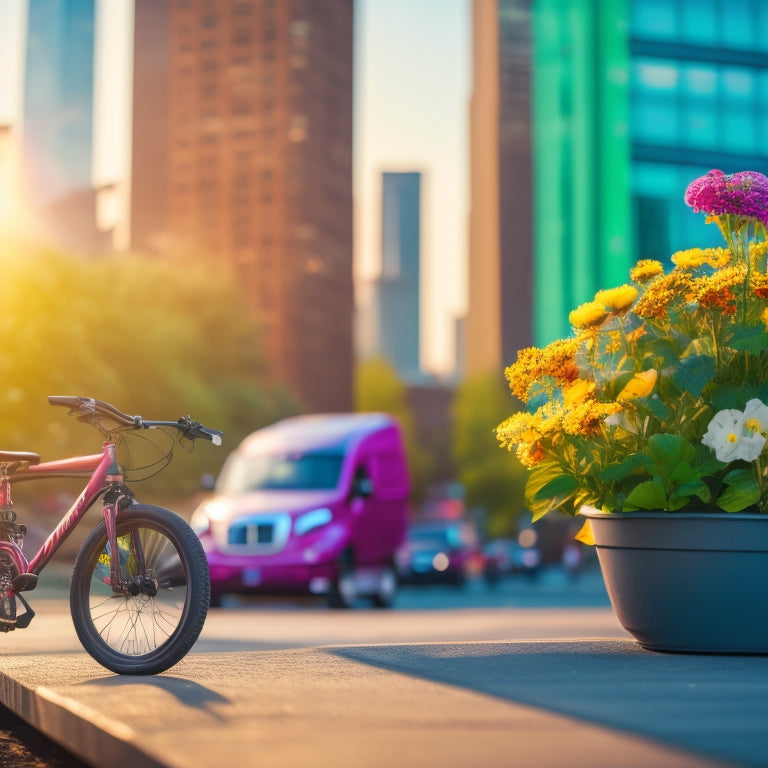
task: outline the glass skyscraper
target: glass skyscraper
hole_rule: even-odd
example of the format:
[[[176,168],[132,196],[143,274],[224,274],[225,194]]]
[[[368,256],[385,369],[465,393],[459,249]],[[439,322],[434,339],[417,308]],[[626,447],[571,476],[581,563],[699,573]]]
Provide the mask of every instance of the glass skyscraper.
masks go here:
[[[632,194],[635,223],[634,257],[666,260],[673,251],[697,245],[722,243],[718,228],[706,225],[703,216],[695,216],[682,200],[688,182],[716,167],[727,173],[743,170],[768,171],[768,3],[758,0],[633,0],[629,4],[630,94],[632,170]]]
[[[420,320],[420,302],[421,176],[420,172],[383,172],[382,177],[382,253],[381,277],[376,281],[377,334],[378,352],[392,364],[405,380],[417,379],[420,372]]]
[[[631,265],[641,258],[655,258],[667,263],[674,250],[721,243],[720,231],[685,205],[682,195],[690,181],[714,168],[730,173],[742,170],[768,171],[768,1],[755,0],[474,0],[475,70],[472,116],[473,214],[486,216],[473,227],[470,216],[470,305],[467,320],[467,374],[511,364],[519,347],[544,344],[569,334],[568,314],[575,306],[592,299],[596,290],[626,283]],[[504,161],[504,140],[515,135],[519,156],[515,167]],[[507,190],[516,186],[531,195],[532,206],[511,205]],[[527,317],[532,320],[527,338],[514,337],[503,329],[527,329]],[[531,160],[530,184],[524,172],[524,152]],[[496,207],[499,215],[487,218]],[[523,108],[529,94],[530,109]]]

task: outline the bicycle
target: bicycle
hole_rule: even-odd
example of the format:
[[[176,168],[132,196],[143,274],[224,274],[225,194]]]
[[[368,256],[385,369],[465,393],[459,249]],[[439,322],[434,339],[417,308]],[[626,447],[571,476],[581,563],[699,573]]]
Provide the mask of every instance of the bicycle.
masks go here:
[[[171,461],[175,442],[191,447],[199,437],[221,446],[222,432],[202,426],[188,416],[175,421],[153,421],[125,414],[110,404],[88,397],[52,396],[47,399],[51,405],[68,407],[70,415],[97,428],[105,438],[99,454],[42,462],[36,452],[0,451],[0,633],[28,627],[35,614],[23,594],[36,588],[39,575],[88,510],[101,498],[103,519],[85,538],[74,561],[70,583],[70,612],[79,639],[85,650],[101,665],[118,674],[144,675],[161,673],[180,661],[190,650],[204,626],[210,599],[210,581],[206,556],[198,537],[181,517],[161,507],[139,503],[125,481],[126,468],[118,462],[118,449],[128,448],[128,436],[143,430],[158,430],[173,437],[168,451],[157,462],[162,470]],[[75,476],[88,477],[85,487],[30,561],[21,550],[28,526],[18,523],[11,494],[12,482]],[[17,615],[17,600],[25,611]]]

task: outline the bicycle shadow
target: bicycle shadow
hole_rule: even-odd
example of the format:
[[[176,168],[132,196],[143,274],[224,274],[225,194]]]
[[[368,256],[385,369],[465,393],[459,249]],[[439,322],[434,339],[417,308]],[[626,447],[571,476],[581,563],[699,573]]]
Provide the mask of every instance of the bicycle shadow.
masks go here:
[[[768,746],[764,723],[768,720],[768,664],[763,656],[711,656],[653,653],[628,640],[583,640],[429,644],[393,646],[363,646],[324,649],[329,653],[386,670],[466,689],[653,740],[703,756],[727,761],[729,765],[765,766]]]
[[[138,686],[148,686],[172,695],[177,702],[191,709],[200,710],[225,723],[227,718],[215,710],[216,706],[232,704],[231,700],[215,691],[186,678],[165,675],[119,676],[106,676],[99,678],[93,678],[77,683],[81,686],[95,686],[105,688],[134,688]]]

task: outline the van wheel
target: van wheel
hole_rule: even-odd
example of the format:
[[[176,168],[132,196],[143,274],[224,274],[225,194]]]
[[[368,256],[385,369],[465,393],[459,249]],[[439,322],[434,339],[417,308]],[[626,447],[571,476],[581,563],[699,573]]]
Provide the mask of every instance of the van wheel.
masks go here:
[[[394,565],[388,564],[382,570],[379,580],[378,592],[371,597],[373,607],[385,609],[391,607],[397,594],[399,584],[397,574]]]
[[[328,606],[335,609],[348,609],[353,606],[357,598],[357,592],[355,578],[353,553],[351,549],[346,549],[339,558],[336,576],[332,583],[328,598]]]

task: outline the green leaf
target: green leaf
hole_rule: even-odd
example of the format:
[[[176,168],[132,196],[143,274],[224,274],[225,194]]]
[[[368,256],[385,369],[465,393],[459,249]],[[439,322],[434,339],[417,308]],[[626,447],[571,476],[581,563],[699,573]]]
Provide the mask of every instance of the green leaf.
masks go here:
[[[757,356],[766,346],[766,338],[765,327],[762,323],[756,326],[740,325],[730,326],[730,334],[725,335],[725,343],[732,348],[738,351],[747,352]]]
[[[688,503],[691,497],[696,496],[703,502],[708,504],[711,500],[711,493],[708,487],[700,478],[680,485],[675,492],[670,495],[670,505],[678,502],[682,502],[679,506],[674,508],[680,508]]]
[[[664,433],[650,436],[648,443],[648,452],[657,464],[663,476],[670,477],[676,466],[682,462],[691,463],[695,461],[696,452],[694,447],[686,440],[679,435]]]
[[[708,355],[693,355],[681,360],[679,366],[673,374],[673,380],[680,390],[689,392],[693,398],[698,398],[704,388],[716,375],[716,366],[713,358]]]
[[[738,512],[759,502],[761,496],[758,482],[753,471],[748,469],[739,469],[729,472],[722,481],[728,486],[718,498],[716,504],[726,512]]]
[[[714,353],[712,338],[707,336],[693,339],[688,345],[684,352],[680,357],[683,358],[687,358],[699,356],[705,356],[712,357]]]
[[[640,509],[651,510],[666,510],[668,506],[667,501],[667,495],[663,484],[657,480],[650,480],[637,485],[627,497],[624,508],[628,511]]]
[[[641,468],[645,468],[650,474],[653,474],[652,469],[655,465],[652,459],[645,454],[639,453],[630,455],[621,462],[608,465],[599,473],[599,479],[604,481],[611,482],[620,481],[625,479]]]
[[[727,384],[717,387],[712,393],[712,405],[716,411],[728,409],[743,409],[747,402],[751,399],[758,396],[758,392],[754,386],[743,384],[739,385]]]
[[[665,403],[658,397],[648,396],[650,397],[639,398],[632,403],[639,409],[645,409],[651,413],[661,422],[665,421],[669,416],[669,409]]]
[[[568,497],[557,493],[550,495],[544,490],[551,482],[553,488],[557,489],[557,481],[563,477],[569,477],[576,484],[575,478],[564,474],[560,465],[554,462],[547,462],[540,465],[533,470],[528,477],[525,488],[525,501],[532,514],[534,522],[553,510],[561,506],[567,501]]]
[[[578,481],[571,475],[561,474],[548,482],[536,491],[534,498],[537,501],[548,499],[559,496],[569,496],[578,486]]]

